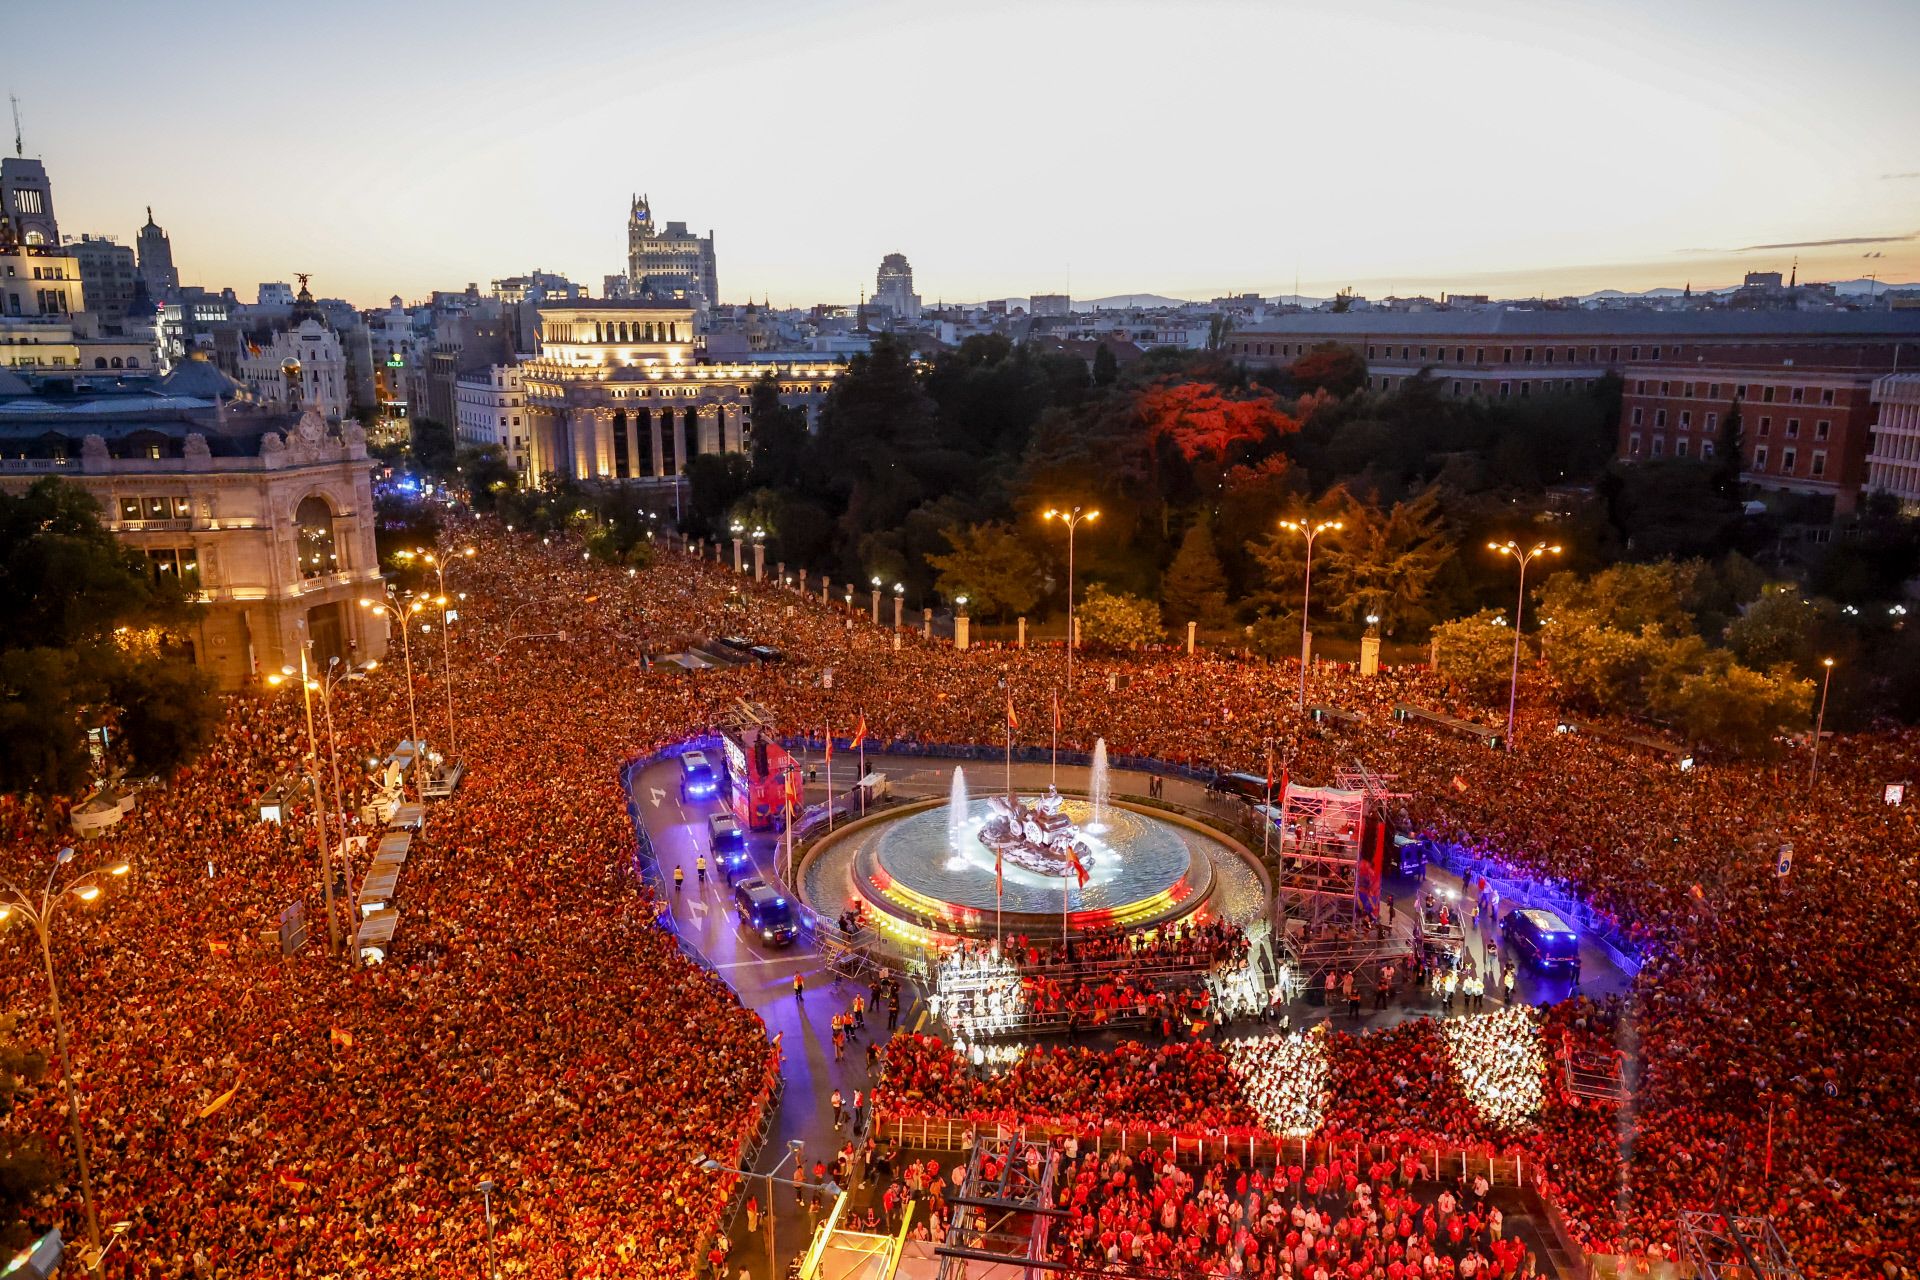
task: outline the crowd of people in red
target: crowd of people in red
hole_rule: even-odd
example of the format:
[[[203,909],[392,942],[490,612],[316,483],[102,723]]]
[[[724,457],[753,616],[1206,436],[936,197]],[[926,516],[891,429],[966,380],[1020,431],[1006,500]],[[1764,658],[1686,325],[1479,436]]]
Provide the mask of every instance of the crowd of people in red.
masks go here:
[[[771,1063],[758,1021],[655,930],[616,776],[623,761],[712,725],[735,698],[753,697],[799,733],[869,723],[868,744],[1000,742],[1009,700],[1044,742],[1065,673],[1059,651],[903,643],[837,609],[675,554],[633,574],[584,561],[578,543],[474,527],[450,677],[469,782],[431,815],[401,884],[401,933],[385,970],[353,972],[315,952],[285,962],[257,939],[297,897],[317,916],[317,876],[300,806],[285,827],[255,821],[250,801],[300,765],[307,749],[292,696],[239,698],[217,744],[81,858],[133,860],[129,884],[64,917],[55,942],[103,1219],[132,1223],[108,1266],[126,1275],[436,1274],[476,1264],[484,1226],[467,1188],[490,1176],[502,1187],[502,1268],[528,1275],[680,1275],[729,1188],[692,1168],[692,1154],[728,1155],[748,1129]],[[1605,1160],[1595,1125],[1556,1137],[1547,1157],[1566,1214],[1595,1249],[1671,1249],[1677,1211],[1718,1201],[1770,1215],[1804,1267],[1857,1277],[1920,1252],[1920,1117],[1905,1103],[1915,1069],[1920,957],[1897,942],[1920,907],[1920,839],[1912,807],[1882,804],[1882,785],[1910,778],[1920,735],[1901,730],[1839,739],[1811,792],[1798,754],[1778,765],[1707,761],[1688,773],[1593,734],[1554,734],[1541,677],[1526,672],[1515,754],[1390,718],[1398,701],[1473,716],[1430,672],[1315,668],[1310,699],[1359,712],[1358,728],[1297,718],[1280,668],[1220,655],[1085,656],[1061,711],[1060,744],[1202,768],[1259,769],[1270,737],[1293,779],[1323,781],[1355,758],[1396,778],[1418,826],[1580,891],[1644,939],[1650,961],[1610,1021],[1636,1065],[1625,1155]],[[1208,1045],[1180,1045],[1173,1069],[1111,1078],[1038,1052],[1027,1071],[1057,1070],[1066,1114],[1253,1123]],[[343,760],[381,756],[407,730],[399,656],[336,696]],[[641,656],[721,633],[776,641],[791,660],[682,678],[648,671]],[[8,811],[6,878],[42,875],[58,838],[18,807]],[[13,1122],[63,1145],[61,1091],[45,1082],[24,1092]],[[426,737],[438,741],[446,671],[417,645],[414,679]],[[35,955],[14,936],[0,953],[12,989],[43,992]],[[43,1212],[75,1238],[84,1232],[70,1178]],[[1792,876],[1775,877],[1775,850],[1795,846]],[[204,1122],[192,1117],[232,1089],[232,1099]]]
[[[1532,1276],[1538,1262],[1522,1242],[1502,1234],[1502,1212],[1490,1199],[1484,1178],[1462,1185],[1432,1182],[1411,1153],[1402,1160],[1338,1156],[1326,1163],[1247,1166],[1232,1156],[1193,1172],[1154,1150],[1098,1154],[1088,1149],[1066,1163],[1057,1182],[1065,1217],[1052,1236],[1052,1258],[1091,1267],[1129,1267],[1161,1274],[1339,1280],[1440,1280]]]

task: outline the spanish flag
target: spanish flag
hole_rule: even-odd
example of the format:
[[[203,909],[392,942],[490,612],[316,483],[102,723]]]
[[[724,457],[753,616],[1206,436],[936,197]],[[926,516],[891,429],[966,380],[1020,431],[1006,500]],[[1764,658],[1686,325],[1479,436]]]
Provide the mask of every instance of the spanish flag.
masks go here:
[[[240,1083],[238,1078],[232,1088],[214,1099],[197,1113],[196,1119],[203,1121],[207,1120],[229,1104],[237,1093]]]
[[[283,1170],[279,1175],[279,1179],[282,1184],[293,1190],[301,1190],[306,1188],[308,1183],[295,1172],[290,1170]]]
[[[1007,692],[1006,714],[1008,728],[1010,732],[1018,730],[1019,724],[1011,697],[1010,686]]]
[[[1459,792],[1465,792],[1468,788],[1468,784],[1460,777],[1457,775],[1452,778],[1451,784],[1454,789]]]
[[[354,1042],[353,1036],[347,1031],[334,1026],[330,1031],[330,1043],[332,1047],[338,1049],[351,1048]]]
[[[209,943],[210,950],[213,954],[222,955],[231,955],[231,942],[224,939],[211,939]]]
[[[869,734],[863,710],[859,715],[854,735],[849,744],[850,749],[859,748]]]
[[[1081,860],[1076,849],[1072,845],[1068,845],[1067,853],[1069,865],[1075,874],[1081,889],[1086,886],[1090,878],[1090,873]]]

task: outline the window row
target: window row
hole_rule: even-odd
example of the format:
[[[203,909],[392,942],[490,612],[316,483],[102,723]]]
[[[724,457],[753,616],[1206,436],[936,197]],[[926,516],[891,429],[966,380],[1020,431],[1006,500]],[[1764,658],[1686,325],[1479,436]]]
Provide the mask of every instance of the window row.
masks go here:
[[[145,495],[134,497],[123,496],[118,499],[119,518],[124,521],[161,520],[175,519],[184,520],[191,518],[191,505],[188,497],[180,495]]]
[[[1722,384],[1690,382],[1679,383],[1663,380],[1657,383],[1659,396],[1675,395],[1673,388],[1677,385],[1683,398],[1693,398],[1704,389],[1704,398],[1716,400],[1721,396]],[[1744,401],[1750,398],[1750,393],[1757,389],[1761,403],[1775,403],[1777,388],[1771,385],[1753,387],[1748,384],[1735,384],[1732,389],[1733,397]],[[1805,403],[1806,387],[1796,385],[1785,389],[1789,392],[1788,403]],[[1820,388],[1818,402],[1821,406],[1832,406],[1835,402],[1834,388]],[[1645,396],[1655,384],[1650,380],[1636,379],[1635,394]]]

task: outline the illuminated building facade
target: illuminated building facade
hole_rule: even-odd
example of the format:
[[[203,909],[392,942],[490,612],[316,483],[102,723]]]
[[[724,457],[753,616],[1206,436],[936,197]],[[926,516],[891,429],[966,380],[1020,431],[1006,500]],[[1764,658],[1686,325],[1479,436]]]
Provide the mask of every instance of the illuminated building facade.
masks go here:
[[[803,409],[811,427],[841,367],[829,356],[806,353],[758,353],[707,361],[696,337],[697,313],[694,307],[637,300],[600,300],[540,309],[540,352],[521,364],[527,424],[527,468],[531,475],[607,481],[663,480],[684,473],[688,459],[701,454],[748,451],[751,443],[750,404],[754,382],[770,373],[777,378],[783,402]]]
[[[176,578],[208,606],[197,614],[191,636],[196,661],[226,689],[237,689],[298,660],[301,643],[311,638],[316,661],[382,658],[388,634],[382,618],[356,606],[359,597],[382,593],[365,437],[355,422],[331,428],[310,405],[299,417],[247,405],[240,386],[202,359],[187,359],[156,384],[127,384],[47,394],[18,376],[0,370],[0,487],[17,493],[44,476],[57,476],[84,488],[99,504],[109,528],[136,551],[155,578]]]
[[[639,195],[632,200],[628,228],[629,248],[628,297],[662,304],[691,306],[701,317],[718,301],[717,262],[712,234],[702,237],[691,233],[684,222],[668,222],[663,229],[655,226],[647,196]]]

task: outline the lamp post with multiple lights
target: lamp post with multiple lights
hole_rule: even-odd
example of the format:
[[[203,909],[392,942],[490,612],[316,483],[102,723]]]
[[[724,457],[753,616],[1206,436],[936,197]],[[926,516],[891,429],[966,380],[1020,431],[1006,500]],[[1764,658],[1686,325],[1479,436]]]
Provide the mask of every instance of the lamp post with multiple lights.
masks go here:
[[[1066,527],[1069,553],[1067,601],[1068,611],[1067,667],[1066,684],[1068,691],[1072,689],[1074,656],[1077,645],[1077,628],[1075,624],[1074,580],[1075,572],[1074,554],[1075,534],[1079,524],[1098,520],[1100,513],[1097,509],[1088,509],[1077,505],[1069,508],[1050,508],[1043,513],[1042,520],[1048,522],[1057,521]]]
[[[82,1186],[90,1243],[89,1271],[97,1276],[104,1255],[88,1155],[80,1117],[80,1105],[73,1077],[72,1054],[65,1024],[51,949],[52,931],[60,910],[70,896],[83,903],[91,903],[102,895],[102,877],[117,879],[127,875],[131,866],[124,861],[84,872],[56,890],[55,882],[62,869],[72,862],[75,850],[70,846],[60,850],[37,897],[8,882],[0,882],[0,928],[20,917],[34,929],[42,954],[70,1124]]]
[[[402,552],[403,558],[418,558],[435,572],[437,591],[432,603],[440,609],[443,646],[443,667],[448,728],[446,759],[451,762],[456,758],[457,747],[452,685],[449,613],[455,602],[446,595],[445,574],[450,564],[459,558],[472,559],[476,554],[476,549],[470,546],[457,551],[417,549],[409,555]]]
[[[1524,550],[1511,539],[1504,543],[1487,543],[1488,549],[1515,560],[1518,566],[1518,590],[1514,630],[1514,642],[1506,739],[1507,751],[1512,752],[1515,748],[1514,739],[1517,699],[1517,684],[1524,616],[1525,580],[1528,565],[1535,559],[1545,555],[1559,555],[1562,550],[1561,545],[1538,543]]]
[[[1310,656],[1310,638],[1309,623],[1312,555],[1314,543],[1321,534],[1328,531],[1338,531],[1344,528],[1344,522],[1336,519],[1311,523],[1304,521],[1282,520],[1279,527],[1304,536],[1305,542],[1305,566],[1303,586],[1303,609],[1301,635],[1301,668],[1299,694],[1299,708],[1304,712],[1307,683],[1307,672]]]
[[[384,583],[385,597],[383,601],[364,597],[359,600],[360,606],[396,622],[401,636],[407,688],[410,740],[417,756],[419,741],[413,670],[411,665],[409,632],[411,616],[426,607],[417,601],[403,601],[391,581]],[[419,776],[416,766],[416,783]]]
[[[301,683],[308,739],[308,779],[311,786],[314,804],[324,908],[327,919],[330,957],[339,955],[339,931],[333,896],[333,864],[328,852],[329,842],[324,814],[324,798],[320,780],[317,744],[312,708],[312,692],[319,685],[310,676],[307,646],[302,645],[297,673],[292,667],[283,668],[282,673],[268,677],[269,684],[276,686],[297,675]],[[346,835],[343,815],[341,825],[341,843],[344,850]]]

